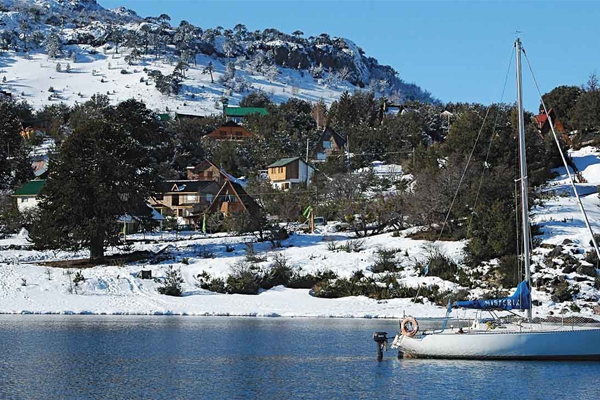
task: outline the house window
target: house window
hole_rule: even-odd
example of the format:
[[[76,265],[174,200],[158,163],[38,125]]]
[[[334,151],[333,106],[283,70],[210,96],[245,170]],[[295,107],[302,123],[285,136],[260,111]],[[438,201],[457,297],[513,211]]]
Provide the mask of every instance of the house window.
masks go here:
[[[29,198],[25,197],[24,196],[21,200],[22,203],[28,202],[29,200]]]
[[[209,193],[210,194],[206,194],[205,198],[207,202],[212,203],[213,199],[213,195]]]
[[[282,187],[284,190],[288,190],[290,187],[290,183],[284,183],[282,186]]]
[[[323,141],[323,148],[326,149],[331,149],[332,147],[331,141]]]
[[[194,194],[188,194],[186,197],[186,202],[196,202],[197,200],[197,196]]]
[[[171,205],[176,206],[180,205],[179,204],[179,195],[172,195],[172,198]]]
[[[213,177],[213,171],[206,171],[206,173],[205,174],[207,179],[212,179]]]
[[[317,153],[317,160],[325,160],[326,158],[326,154],[324,153]]]

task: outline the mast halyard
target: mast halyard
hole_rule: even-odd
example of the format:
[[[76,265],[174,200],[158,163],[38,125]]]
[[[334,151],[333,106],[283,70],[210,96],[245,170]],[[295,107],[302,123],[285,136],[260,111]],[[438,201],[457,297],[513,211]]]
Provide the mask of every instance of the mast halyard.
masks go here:
[[[530,232],[528,212],[528,189],[527,168],[524,123],[523,97],[522,92],[522,73],[521,58],[522,46],[519,38],[515,41],[516,53],[517,91],[518,123],[519,121],[519,149],[520,171],[521,195],[522,227],[523,249],[525,278],[531,289],[530,268]],[[527,310],[527,319],[532,320],[532,311],[530,306]]]

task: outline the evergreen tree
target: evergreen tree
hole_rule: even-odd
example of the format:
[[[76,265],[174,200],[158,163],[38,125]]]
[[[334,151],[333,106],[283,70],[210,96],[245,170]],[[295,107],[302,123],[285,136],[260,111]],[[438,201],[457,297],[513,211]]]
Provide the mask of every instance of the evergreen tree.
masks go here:
[[[60,38],[55,31],[51,31],[48,36],[46,40],[46,50],[48,57],[52,58],[56,58],[61,55],[62,51],[62,43]]]
[[[574,124],[580,132],[600,132],[600,86],[596,75],[592,74],[588,80],[587,84],[583,88],[583,92],[579,97],[574,108],[573,113]]]
[[[19,35],[21,39],[23,42],[23,51],[26,52],[28,51],[28,45],[27,47],[30,28],[29,24],[26,18],[22,18],[19,22],[20,35]]]
[[[272,102],[268,96],[263,92],[253,92],[243,98],[240,102],[240,107],[262,107],[264,108],[268,106],[272,105]]]
[[[573,116],[573,112],[579,97],[583,92],[581,88],[576,86],[559,86],[542,96],[545,103],[549,110],[551,107],[555,112],[557,117],[563,124],[563,125],[568,132],[573,129],[572,120]],[[543,113],[543,107],[540,105],[539,113]]]
[[[159,178],[157,172],[156,149],[163,147],[165,136],[156,117],[144,104],[134,100],[128,100],[115,107],[110,105],[107,96],[96,95],[89,101],[76,107],[70,120],[72,132],[62,144],[58,153],[51,158],[52,171],[40,196],[40,218],[30,235],[37,249],[55,249],[74,250],[89,248],[91,260],[98,261],[103,259],[106,246],[117,244],[120,227],[117,221],[124,214],[134,215],[147,223],[150,217],[150,211],[146,204],[147,200],[158,191]]]
[[[34,177],[28,155],[29,150],[26,143],[20,134],[21,130],[32,121],[32,117],[31,108],[25,103],[17,103],[10,99],[0,99],[0,135],[0,191],[12,189]]]
[[[211,62],[209,62],[203,70],[203,74],[210,74],[211,79],[211,83],[214,83],[213,73],[214,71],[214,65],[211,60]]]

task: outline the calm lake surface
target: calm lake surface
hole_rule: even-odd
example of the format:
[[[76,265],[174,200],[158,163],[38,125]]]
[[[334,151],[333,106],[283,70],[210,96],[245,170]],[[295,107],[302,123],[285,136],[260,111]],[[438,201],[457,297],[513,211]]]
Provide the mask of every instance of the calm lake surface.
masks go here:
[[[387,331],[390,335],[397,330],[397,322],[391,320],[250,318],[46,316],[0,316],[0,399],[333,399],[463,399],[515,399],[520,398],[543,399],[554,398],[599,399],[600,363],[514,362],[398,360],[394,351],[387,352],[384,361],[376,362],[376,348],[372,338],[373,331]]]

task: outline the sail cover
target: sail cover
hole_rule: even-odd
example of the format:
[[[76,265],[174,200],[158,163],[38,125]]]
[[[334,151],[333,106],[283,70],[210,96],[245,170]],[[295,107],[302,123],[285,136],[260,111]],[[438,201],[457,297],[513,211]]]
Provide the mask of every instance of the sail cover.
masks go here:
[[[525,280],[518,285],[515,293],[511,296],[498,299],[481,299],[469,301],[458,301],[453,303],[453,307],[463,308],[480,309],[485,310],[496,309],[507,310],[518,309],[523,310],[531,308],[531,297],[529,287]]]

